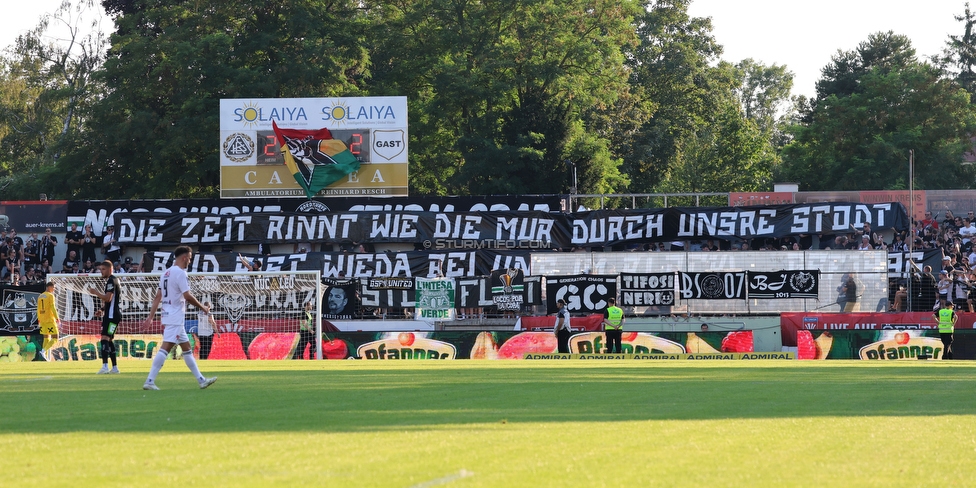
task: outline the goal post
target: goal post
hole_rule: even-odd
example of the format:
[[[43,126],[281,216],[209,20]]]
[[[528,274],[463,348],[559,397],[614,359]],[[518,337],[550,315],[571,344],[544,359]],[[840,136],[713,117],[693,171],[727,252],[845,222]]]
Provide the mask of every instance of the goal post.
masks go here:
[[[321,359],[322,317],[322,286],[320,272],[314,271],[236,272],[188,273],[191,291],[201,303],[209,302],[216,325],[214,336],[230,333],[250,339],[261,337],[262,345],[269,351],[245,355],[249,359],[285,359],[280,352],[297,342],[306,304],[313,303],[314,317],[314,339],[311,350],[315,352],[315,359]],[[89,287],[103,292],[106,280],[96,273],[92,274],[50,274],[48,280],[54,283],[56,303],[62,319],[61,335],[100,334],[102,302],[89,292]],[[116,335],[163,334],[158,310],[150,326],[145,322],[159,283],[160,273],[117,273],[121,288],[120,297],[121,320]],[[199,309],[187,303],[186,321],[188,332],[197,330]]]

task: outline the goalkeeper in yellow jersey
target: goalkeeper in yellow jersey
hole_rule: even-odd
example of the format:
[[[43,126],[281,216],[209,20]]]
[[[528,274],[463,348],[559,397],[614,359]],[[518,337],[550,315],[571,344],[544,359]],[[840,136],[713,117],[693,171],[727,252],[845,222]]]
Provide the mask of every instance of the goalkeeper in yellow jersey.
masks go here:
[[[37,301],[37,312],[40,328],[40,334],[44,337],[42,345],[42,356],[49,361],[54,360],[50,355],[50,349],[58,342],[60,320],[55,301],[54,293],[55,286],[53,282],[46,282],[46,291],[41,294]]]

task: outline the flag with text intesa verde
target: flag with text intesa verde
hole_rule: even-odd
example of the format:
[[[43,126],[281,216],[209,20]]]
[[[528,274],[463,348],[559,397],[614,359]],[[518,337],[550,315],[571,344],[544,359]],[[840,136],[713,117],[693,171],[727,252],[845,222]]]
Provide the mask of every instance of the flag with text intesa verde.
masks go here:
[[[329,129],[306,130],[279,128],[273,120],[273,128],[279,142],[286,166],[310,199],[321,190],[360,168],[360,162],[348,149],[342,141],[333,139]]]

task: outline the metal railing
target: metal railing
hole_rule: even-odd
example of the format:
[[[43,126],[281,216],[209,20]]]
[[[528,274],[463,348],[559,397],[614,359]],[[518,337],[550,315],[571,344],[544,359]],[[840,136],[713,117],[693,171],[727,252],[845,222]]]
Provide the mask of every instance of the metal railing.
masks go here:
[[[607,200],[630,200],[630,209],[639,208],[668,208],[675,198],[685,199],[689,202],[694,202],[693,205],[681,203],[681,206],[701,206],[702,198],[710,199],[714,197],[715,201],[708,201],[708,206],[727,206],[729,201],[729,192],[717,192],[713,193],[639,193],[617,194],[569,194],[569,210],[574,211],[578,209],[580,200],[590,200],[599,201],[599,207],[589,209],[594,210],[606,208]],[[654,199],[661,199],[660,204],[648,204]]]

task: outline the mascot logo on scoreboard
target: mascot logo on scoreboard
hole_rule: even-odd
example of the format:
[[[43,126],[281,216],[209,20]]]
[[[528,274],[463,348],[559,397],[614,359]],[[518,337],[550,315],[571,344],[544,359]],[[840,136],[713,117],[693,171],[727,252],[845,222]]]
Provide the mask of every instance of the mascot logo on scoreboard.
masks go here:
[[[248,134],[242,133],[233,133],[226,138],[223,144],[223,152],[229,161],[240,163],[245,162],[252,158],[255,154],[255,142]]]

